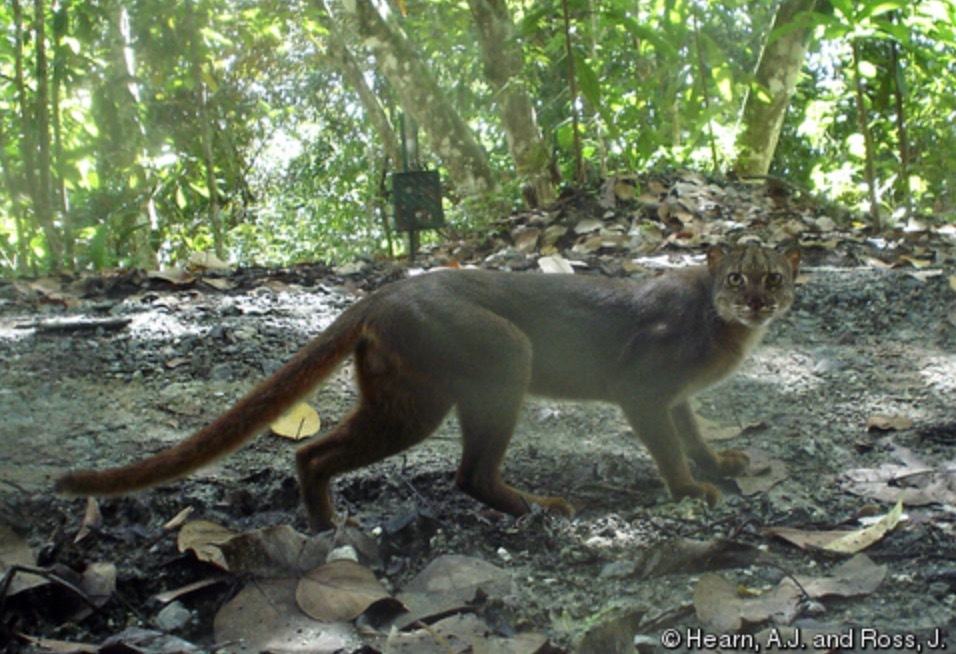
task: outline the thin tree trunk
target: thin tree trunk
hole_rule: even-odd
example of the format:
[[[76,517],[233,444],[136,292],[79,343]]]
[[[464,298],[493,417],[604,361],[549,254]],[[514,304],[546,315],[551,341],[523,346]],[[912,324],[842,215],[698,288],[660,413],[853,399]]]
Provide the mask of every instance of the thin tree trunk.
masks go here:
[[[190,62],[197,103],[197,117],[200,134],[200,143],[205,171],[206,188],[209,198],[209,215],[215,253],[221,259],[225,260],[225,249],[220,207],[213,142],[214,132],[209,113],[208,100],[208,89],[202,74],[202,57],[200,47],[199,16],[193,13],[193,30],[190,41]]]
[[[73,269],[76,263],[74,250],[75,238],[71,217],[68,193],[65,178],[65,161],[63,143],[63,135],[60,106],[63,78],[62,70],[65,65],[65,49],[63,45],[63,39],[68,23],[68,11],[65,5],[61,5],[54,13],[54,52],[53,83],[51,105],[53,133],[53,139],[56,205],[62,217],[62,224],[64,251],[63,256],[64,262],[69,269]]]
[[[42,0],[34,0],[35,67],[36,93],[33,109],[33,122],[35,138],[36,156],[35,164],[36,168],[35,191],[33,198],[33,208],[36,219],[44,231],[47,242],[47,253],[50,266],[54,270],[60,269],[60,239],[54,224],[52,189],[52,162],[50,128],[49,85],[49,74],[46,49],[45,8]],[[32,128],[25,126],[28,131]]]
[[[875,150],[869,125],[868,112],[864,95],[862,76],[860,69],[859,41],[855,39],[852,43],[853,70],[855,94],[857,109],[858,127],[863,135],[865,151],[864,173],[869,197],[871,225],[877,231],[882,228],[875,170]]]
[[[567,62],[567,70],[570,99],[569,105],[571,113],[573,134],[572,139],[574,153],[575,171],[575,181],[580,185],[585,182],[585,175],[583,159],[583,153],[579,130],[579,118],[577,106],[578,97],[577,84],[572,45],[570,12],[568,0],[562,0],[562,8],[564,35],[565,55]]]
[[[16,262],[15,271],[19,274],[26,274],[30,263],[28,230],[23,215],[24,213],[16,175],[14,171],[14,165],[7,153],[6,135],[4,131],[2,121],[0,121],[0,167],[3,171],[3,180],[6,186],[10,198],[17,242],[16,251],[14,255]]]
[[[808,41],[811,33],[808,27],[797,28],[777,38],[773,38],[776,31],[791,23],[802,13],[812,11],[817,0],[783,0],[775,16],[765,45],[761,53],[756,72],[756,88],[752,88],[746,95],[736,142],[736,160],[733,167],[738,175],[766,175],[769,171],[788,107],[806,56]]]
[[[525,65],[521,47],[515,36],[514,25],[505,0],[468,0],[478,33],[486,77],[496,96],[498,110],[508,141],[509,149],[520,178],[530,187],[524,195],[534,207],[552,203],[557,195],[551,171],[553,167],[547,144],[542,137],[531,97],[520,77]]]
[[[894,79],[893,89],[897,128],[897,134],[899,150],[899,162],[900,162],[897,187],[904,203],[905,218],[909,219],[912,213],[912,198],[909,175],[909,163],[910,157],[908,143],[908,133],[903,90],[904,86],[903,79],[905,73],[899,59],[899,47],[896,41],[890,41],[891,53],[891,63]]]
[[[448,100],[401,30],[385,21],[370,0],[356,0],[342,4],[343,14],[355,22],[359,35],[375,58],[379,68],[397,94],[403,107],[426,131],[431,149],[441,159],[458,191],[464,196],[479,196],[493,193],[497,188],[495,177],[488,163],[486,155],[468,127]]]
[[[37,194],[36,171],[36,161],[33,134],[31,129],[32,121],[25,81],[25,70],[23,44],[25,39],[22,10],[19,0],[12,0],[14,27],[15,84],[17,91],[17,98],[20,140],[19,149],[22,159],[23,181],[28,197],[33,201]],[[23,267],[32,266],[36,272],[35,260],[31,255],[29,244],[35,231],[30,223],[24,219],[22,212],[18,227],[18,248]],[[20,198],[20,188],[10,188],[13,198]],[[11,173],[9,184],[16,184],[16,180]]]
[[[702,102],[707,123],[707,136],[712,162],[712,171],[716,173],[719,169],[719,161],[716,143],[713,132],[710,108],[710,86],[708,82],[710,78],[710,68],[706,62],[701,36],[699,12],[696,6],[693,11],[694,38],[698,68],[698,78],[700,86]]]

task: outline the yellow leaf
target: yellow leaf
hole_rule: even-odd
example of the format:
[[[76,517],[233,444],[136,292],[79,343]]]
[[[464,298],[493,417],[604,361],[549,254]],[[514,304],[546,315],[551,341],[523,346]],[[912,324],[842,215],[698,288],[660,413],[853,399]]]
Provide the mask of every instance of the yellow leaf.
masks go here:
[[[906,416],[898,415],[875,414],[867,418],[867,431],[871,432],[876,431],[882,431],[880,432],[890,431],[907,430],[913,428],[913,421]]]
[[[899,523],[902,516],[902,499],[900,499],[891,511],[873,525],[839,537],[825,545],[824,549],[828,551],[851,554],[859,552],[880,540]]]
[[[949,277],[949,284],[952,290],[956,292],[956,275]]]
[[[316,411],[307,404],[299,402],[270,426],[271,431],[280,436],[294,440],[299,440],[313,435],[318,432],[321,426],[321,421]]]

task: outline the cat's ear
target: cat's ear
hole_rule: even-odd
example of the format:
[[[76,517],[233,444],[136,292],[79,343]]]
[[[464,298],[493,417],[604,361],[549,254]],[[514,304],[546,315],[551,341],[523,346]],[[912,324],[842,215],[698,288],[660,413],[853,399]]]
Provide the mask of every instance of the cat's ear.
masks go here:
[[[718,267],[728,253],[728,249],[723,245],[714,245],[709,248],[708,249],[706,254],[708,267],[712,275],[715,274]]]
[[[801,256],[801,251],[799,247],[793,246],[783,252],[783,256],[786,258],[790,265],[793,274],[795,277],[799,269],[799,265]]]

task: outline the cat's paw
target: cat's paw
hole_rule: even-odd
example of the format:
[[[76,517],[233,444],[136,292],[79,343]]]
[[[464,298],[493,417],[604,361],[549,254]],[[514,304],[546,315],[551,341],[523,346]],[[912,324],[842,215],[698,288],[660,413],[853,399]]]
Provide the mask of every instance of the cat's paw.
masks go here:
[[[676,502],[685,497],[704,499],[708,505],[712,507],[716,505],[720,502],[722,495],[720,490],[710,483],[702,482],[697,483],[687,484],[671,488],[671,495]]]
[[[551,513],[563,516],[571,519],[575,513],[574,507],[564,498],[553,496],[534,496],[532,503],[540,505],[546,510]]]
[[[744,452],[737,450],[723,450],[717,454],[717,464],[716,471],[720,476],[729,477],[733,477],[741,475],[746,472],[750,464],[750,457]]]

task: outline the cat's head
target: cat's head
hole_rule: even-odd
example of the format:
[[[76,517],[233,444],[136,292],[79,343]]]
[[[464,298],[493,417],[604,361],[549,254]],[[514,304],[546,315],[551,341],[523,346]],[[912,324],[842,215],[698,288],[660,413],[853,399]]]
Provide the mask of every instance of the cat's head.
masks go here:
[[[794,297],[794,281],[799,267],[800,249],[792,248],[782,253],[769,248],[747,245],[728,249],[722,246],[711,247],[707,254],[707,262],[714,285],[714,304],[720,317],[729,322],[736,322],[752,328],[763,327],[776,317],[782,314],[792,305]]]

